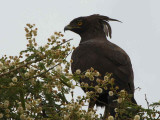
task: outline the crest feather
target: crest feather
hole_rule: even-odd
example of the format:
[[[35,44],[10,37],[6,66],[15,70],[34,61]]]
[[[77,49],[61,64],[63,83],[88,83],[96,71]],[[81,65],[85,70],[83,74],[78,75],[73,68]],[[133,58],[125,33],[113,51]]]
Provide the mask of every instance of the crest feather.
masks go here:
[[[97,16],[103,26],[103,29],[107,37],[109,36],[111,39],[112,35],[112,30],[110,24],[107,22],[111,21],[115,21],[120,22],[122,23],[122,22],[116,19],[113,19],[106,16],[102,16],[102,15],[97,14],[94,16]]]

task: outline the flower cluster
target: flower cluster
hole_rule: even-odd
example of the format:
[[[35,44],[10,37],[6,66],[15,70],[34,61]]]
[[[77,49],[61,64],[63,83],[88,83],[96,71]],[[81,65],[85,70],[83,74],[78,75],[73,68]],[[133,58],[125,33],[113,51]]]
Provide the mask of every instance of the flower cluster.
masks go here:
[[[96,114],[96,110],[93,110],[87,111],[81,108],[85,105],[83,104],[86,102],[81,99],[80,98],[77,102],[73,102],[69,104],[66,105],[63,109],[64,112],[63,113],[64,118],[62,119],[67,120],[76,120],[74,119],[81,120],[97,120],[98,118],[98,114]]]
[[[62,38],[63,34],[60,32],[55,32],[48,40],[47,44],[43,46],[39,46],[36,41],[37,31],[38,29],[34,25],[28,24],[25,28],[26,34],[26,38],[28,42],[26,50],[21,51],[18,56],[8,56],[4,55],[0,60],[0,97],[1,95],[0,104],[0,118],[7,119],[7,118],[27,120],[38,119],[44,118],[53,114],[51,117],[56,114],[60,114],[56,111],[61,108],[60,105],[68,101],[67,100],[64,95],[68,93],[70,88],[74,88],[71,81],[73,75],[69,73],[70,62],[67,61],[66,58],[74,48],[71,48],[69,41],[71,40],[66,40]],[[41,112],[46,111],[48,112]]]
[[[28,42],[26,49],[22,51],[16,56],[9,56],[5,55],[0,58],[0,119],[27,120],[39,120],[43,119],[60,120],[101,120],[102,116],[98,115],[94,109],[85,110],[84,107],[90,102],[90,98],[95,99],[102,93],[107,90],[109,97],[117,96],[116,100],[113,101],[117,103],[117,106],[114,110],[116,114],[115,116],[108,115],[107,118],[109,120],[113,120],[119,118],[126,119],[126,115],[135,120],[146,119],[156,119],[156,117],[159,112],[155,107],[160,106],[160,102],[149,104],[147,100],[148,108],[149,109],[145,109],[140,106],[136,105],[131,102],[132,95],[128,94],[125,90],[120,90],[119,87],[114,85],[115,80],[112,76],[112,73],[107,73],[104,77],[96,70],[93,67],[86,71],[76,70],[75,74],[70,74],[70,65],[74,60],[69,61],[65,60],[75,47],[71,47],[70,42],[71,39],[67,40],[63,38],[63,34],[60,32],[56,32],[51,36],[48,39],[47,43],[40,47],[36,41],[37,32],[38,30],[35,25],[27,24],[25,28],[26,34],[26,38]],[[76,99],[74,96],[74,89],[78,86],[86,89],[86,96],[78,96]],[[79,79],[84,79],[85,77],[88,81],[80,83]],[[67,100],[69,99],[65,95],[70,93],[72,100]],[[157,119],[160,118],[158,115]]]

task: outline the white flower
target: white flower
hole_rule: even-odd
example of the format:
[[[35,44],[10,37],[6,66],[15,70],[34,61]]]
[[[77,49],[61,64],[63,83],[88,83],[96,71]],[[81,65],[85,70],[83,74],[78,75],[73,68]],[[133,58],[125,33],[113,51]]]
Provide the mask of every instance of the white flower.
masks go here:
[[[11,116],[8,114],[4,115],[8,118]]]
[[[11,83],[9,83],[10,88],[11,87],[15,85],[12,81]]]
[[[57,87],[59,92],[60,90],[61,92],[62,87],[63,86],[59,85]]]
[[[44,88],[47,88],[49,85],[45,83],[43,85]]]
[[[32,118],[28,117],[27,116],[26,120],[32,120]]]
[[[82,100],[80,104],[83,106],[85,105],[85,104]]]
[[[26,118],[27,117],[23,114],[21,114],[20,117],[21,120],[25,120]]]
[[[120,93],[122,97],[125,97],[126,95],[126,91],[125,90],[121,90]]]
[[[41,112],[42,111],[42,107],[39,107],[38,110],[38,112]]]
[[[13,77],[12,80],[13,82],[17,82],[17,77]]]
[[[43,47],[46,49],[50,48],[49,47],[49,45],[47,44]]]
[[[114,120],[114,117],[113,116],[109,116],[108,119],[109,120]]]
[[[78,99],[81,99],[81,96],[77,96]]]
[[[104,76],[104,80],[107,81],[108,81],[109,77],[108,76]]]
[[[32,30],[34,36],[37,36],[37,30]]]
[[[55,39],[55,36],[53,35],[52,34],[50,38],[53,40]]]
[[[119,92],[124,93],[125,93],[125,90],[122,90]]]
[[[35,70],[32,68],[30,68],[29,71],[29,73],[34,73]]]
[[[80,120],[85,120],[85,118],[81,118]]]
[[[96,78],[97,77],[101,74],[97,71],[96,73],[95,73]]]
[[[73,110],[73,106],[70,105],[68,108],[69,110]]]
[[[8,108],[9,105],[5,104],[4,103],[4,108]]]
[[[109,96],[113,96],[113,91],[109,91]]]
[[[70,86],[72,87],[70,88],[75,89],[75,86],[73,85]]]
[[[5,99],[4,104],[8,104],[9,106],[9,102],[10,101],[6,100]]]
[[[3,114],[1,112],[0,114],[0,118],[3,118]]]
[[[90,72],[86,72],[85,75],[87,77],[91,76],[90,75]]]
[[[79,70],[78,68],[76,71],[76,74],[80,74],[81,72],[80,68]]]
[[[81,86],[84,86],[85,83],[83,82],[82,81]]]
[[[37,105],[37,101],[35,100],[34,99],[32,103],[35,107]]]
[[[86,97],[90,97],[90,93],[88,92],[86,92]]]
[[[30,28],[32,25],[28,23],[25,25],[28,26]]]
[[[8,113],[11,111],[9,109],[5,109],[5,112]]]
[[[124,100],[122,98],[118,98],[117,101],[119,103],[120,103]]]
[[[15,65],[15,62],[11,62],[10,61],[9,66],[11,66]]]
[[[85,82],[84,87],[88,87],[88,84],[86,83]]]
[[[32,109],[31,108],[31,106],[30,105],[26,103],[25,105],[28,110]]]
[[[30,77],[28,76],[30,75],[29,72],[27,72],[23,75],[26,77]]]
[[[117,112],[118,112],[118,108],[115,108],[114,111]]]
[[[0,68],[4,67],[3,66],[3,63],[1,61],[0,63]]]
[[[22,102],[17,102],[20,107],[21,103]]]
[[[97,85],[94,87],[95,89],[96,90],[100,87]]]
[[[25,31],[28,33],[29,32],[28,28],[25,27]]]
[[[93,117],[94,113],[95,112],[91,111],[87,114],[89,114],[89,116]]]
[[[32,37],[31,34],[27,33],[26,36],[28,38]]]
[[[62,72],[62,68],[59,64],[56,68],[56,71],[60,73]]]
[[[9,101],[7,100],[5,100],[4,105],[5,108],[8,108],[9,104]]]
[[[100,83],[101,80],[98,78],[96,80],[97,83]]]
[[[140,120],[140,116],[139,115],[135,115],[134,120]]]
[[[64,120],[68,120],[70,116],[69,114],[64,116]]]
[[[92,81],[94,81],[94,77],[92,76],[91,76],[88,78]]]
[[[32,44],[33,40],[29,39],[31,40],[28,40],[29,43]]]
[[[36,100],[38,104],[40,104],[42,100],[40,99],[38,99]]]
[[[23,107],[18,107],[18,112],[22,113],[23,111]]]
[[[98,88],[97,91],[98,93],[102,93],[103,92],[102,88]]]

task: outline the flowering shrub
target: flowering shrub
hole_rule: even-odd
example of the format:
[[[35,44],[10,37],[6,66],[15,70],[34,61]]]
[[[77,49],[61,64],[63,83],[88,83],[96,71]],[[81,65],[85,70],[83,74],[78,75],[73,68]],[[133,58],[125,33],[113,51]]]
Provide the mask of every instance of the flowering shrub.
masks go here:
[[[135,120],[146,119],[151,120],[155,120],[160,118],[159,111],[157,111],[156,107],[159,107],[160,103],[149,104],[147,100],[148,108],[146,109],[143,108],[130,102],[130,96],[123,90],[117,92],[119,86],[114,86],[114,80],[115,79],[111,78],[112,74],[107,73],[103,80],[96,78],[97,86],[91,86],[86,83],[79,84],[79,78],[87,77],[92,81],[101,74],[92,68],[83,73],[78,69],[74,75],[69,72],[70,64],[72,60],[68,62],[66,59],[67,57],[75,48],[70,46],[70,40],[63,39],[63,34],[60,32],[56,32],[49,38],[47,43],[43,46],[38,46],[36,40],[37,32],[37,28],[35,28],[35,25],[28,24],[25,28],[26,34],[26,38],[28,42],[26,50],[21,51],[18,56],[8,56],[4,55],[0,60],[0,119],[5,120],[9,119],[10,120],[101,120],[103,116],[96,114],[96,110],[92,110],[86,111],[83,107],[87,105],[91,98],[95,99],[97,95],[101,93],[105,90],[109,89],[109,95],[111,96],[115,95],[115,94],[119,96],[117,100],[118,106],[119,107],[115,108],[116,115],[114,116],[109,115],[107,119],[109,120],[113,120],[116,118],[127,119],[124,114],[131,118]],[[73,90],[76,86],[84,87],[85,89],[89,88],[93,88],[95,90],[86,92],[86,96],[79,96],[76,98],[74,97]],[[65,95],[71,92],[71,101],[68,100]],[[106,88],[109,83],[111,86],[110,88]]]

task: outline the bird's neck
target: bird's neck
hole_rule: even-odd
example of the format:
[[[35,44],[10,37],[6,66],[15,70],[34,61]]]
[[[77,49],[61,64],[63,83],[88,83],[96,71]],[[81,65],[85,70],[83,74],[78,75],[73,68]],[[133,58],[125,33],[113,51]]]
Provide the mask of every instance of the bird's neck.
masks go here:
[[[91,40],[96,39],[99,41],[100,40],[107,40],[105,33],[103,31],[99,32],[101,31],[87,31],[85,32],[80,34],[81,38],[80,44],[81,42],[82,44],[82,42]]]

